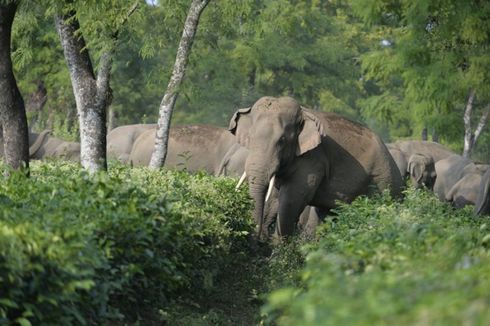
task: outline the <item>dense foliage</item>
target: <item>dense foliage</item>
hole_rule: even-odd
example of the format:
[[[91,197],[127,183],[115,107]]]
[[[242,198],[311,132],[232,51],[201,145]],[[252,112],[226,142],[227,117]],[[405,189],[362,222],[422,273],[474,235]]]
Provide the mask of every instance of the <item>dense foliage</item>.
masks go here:
[[[404,138],[420,138],[424,129],[458,152],[463,148],[463,113],[470,89],[476,92],[473,128],[490,99],[487,95],[489,82],[488,40],[489,30],[487,19],[489,6],[478,1],[387,1],[383,0],[307,1],[280,0],[268,1],[245,0],[236,2],[215,0],[203,13],[186,74],[176,106],[173,123],[203,123],[226,125],[235,108],[248,106],[262,95],[292,95],[306,105],[319,110],[335,111],[365,123],[382,135],[385,140]],[[185,0],[173,1],[162,0],[140,5],[120,31],[113,66],[112,84],[113,96],[109,114],[111,126],[156,121],[160,102],[169,78],[189,2]],[[19,85],[26,100],[31,127],[35,129],[52,128],[56,135],[72,139],[78,138],[75,103],[58,36],[54,30],[52,14],[61,7],[57,2],[46,0],[31,6],[21,6],[14,25],[13,56]],[[108,36],[120,22],[132,1],[105,0],[86,4],[74,2],[91,55],[97,59],[105,44]],[[475,159],[487,160],[490,155],[486,130],[476,144]],[[46,89],[46,103],[40,111],[33,110],[30,99],[35,99],[40,85]]]
[[[299,280],[291,286],[276,291],[271,294],[264,310],[269,321],[274,320],[281,325],[327,325],[396,324],[400,325],[427,324],[469,324],[482,325],[490,323],[490,297],[488,291],[490,284],[490,217],[472,217],[471,209],[455,210],[448,205],[439,203],[432,193],[418,190],[408,190],[404,202],[393,201],[388,195],[373,199],[360,197],[350,205],[344,205],[335,211],[337,216],[320,227],[318,241],[303,247],[306,263],[305,268],[299,268]]]
[[[140,318],[143,311],[161,308],[180,295],[210,290],[216,278],[233,259],[247,248],[247,236],[253,228],[248,214],[252,204],[244,192],[233,191],[234,181],[225,179],[213,179],[203,174],[192,176],[184,172],[154,172],[113,166],[110,174],[90,178],[73,164],[33,164],[30,180],[21,174],[14,174],[0,185],[0,323],[41,324],[80,324],[125,318],[129,320]]]

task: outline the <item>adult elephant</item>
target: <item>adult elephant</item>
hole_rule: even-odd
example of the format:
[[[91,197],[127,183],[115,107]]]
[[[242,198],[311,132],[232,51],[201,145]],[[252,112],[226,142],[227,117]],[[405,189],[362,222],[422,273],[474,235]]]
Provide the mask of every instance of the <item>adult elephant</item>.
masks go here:
[[[434,188],[434,192],[441,201],[453,201],[458,197],[458,193],[462,193],[464,188],[469,188],[470,186],[476,190],[479,188],[479,182],[475,183],[475,178],[481,178],[489,166],[482,164],[476,164],[471,160],[455,154],[445,159],[438,161],[435,165],[437,176]],[[466,201],[459,195],[460,199],[454,204],[458,207],[461,207],[469,203],[475,203],[477,195],[473,194],[470,200],[469,196]]]
[[[245,169],[245,165],[246,159],[249,153],[247,149],[236,142],[235,144],[230,147],[222,159],[215,173],[216,176],[239,176],[243,175]]]
[[[279,189],[277,232],[278,236],[286,236],[292,233],[302,211],[308,204],[326,210],[336,207],[336,200],[349,202],[359,195],[390,189],[394,196],[400,195],[402,181],[396,165],[386,147],[377,135],[367,128],[333,113],[320,113],[303,108],[291,97],[262,97],[250,108],[238,110],[231,119],[229,129],[237,138],[239,144],[250,150],[245,165],[245,171],[248,178],[250,193],[255,203],[254,216],[258,226],[258,236],[262,236],[263,213],[266,197],[274,185]]]
[[[246,160],[249,153],[248,149],[236,143],[229,149],[223,158],[215,175],[218,176],[243,176]],[[311,206],[306,206],[300,216],[298,223],[298,227],[301,233],[308,238],[312,238],[314,235],[316,227],[321,221],[326,214]],[[264,205],[264,220],[262,228],[266,233],[263,238],[268,238],[272,235],[271,228],[276,222],[278,210],[279,194],[276,188],[273,188],[268,201]]]
[[[55,137],[51,137],[51,130],[45,130],[40,133],[29,132],[29,154],[31,159],[61,158],[61,159],[79,162],[80,160],[80,144],[77,142],[70,142]]]
[[[115,159],[123,163],[127,163],[134,143],[137,138],[144,132],[151,129],[155,131],[157,124],[132,124],[130,125],[125,125],[117,127],[110,131],[107,136],[107,157],[110,159]]]
[[[166,167],[181,169],[185,169],[192,172],[200,170],[204,170],[211,174],[215,173],[223,157],[230,147],[236,143],[235,137],[228,132],[225,128],[206,125],[184,125],[170,128],[169,136],[168,151],[165,163]],[[129,160],[133,166],[148,166],[154,148],[155,138],[155,130],[147,130],[140,135],[136,140],[131,151]]]
[[[482,177],[479,188],[479,193],[475,204],[474,213],[478,215],[490,214],[490,169],[488,169]]]
[[[454,154],[451,150],[438,143],[429,141],[409,140],[386,144],[403,178],[409,177],[416,188],[421,187],[423,185],[432,190],[436,178],[435,163]]]
[[[454,207],[458,208],[462,208],[467,205],[475,205],[478,200],[479,194],[484,192],[487,187],[490,180],[485,181],[482,177],[485,172],[489,170],[489,165],[475,165],[474,168],[471,164],[465,167],[466,171],[463,176],[449,191],[446,195],[445,200],[452,202]]]

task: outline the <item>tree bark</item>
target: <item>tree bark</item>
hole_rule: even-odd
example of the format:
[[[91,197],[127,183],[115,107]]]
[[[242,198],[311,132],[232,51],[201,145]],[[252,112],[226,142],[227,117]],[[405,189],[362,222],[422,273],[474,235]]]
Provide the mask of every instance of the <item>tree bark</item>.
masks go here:
[[[10,2],[12,3],[0,5],[0,107],[0,118],[3,129],[3,139],[5,162],[14,169],[18,169],[22,167],[29,168],[29,155],[28,128],[24,102],[19,90],[13,73],[11,57],[11,30],[17,7],[17,2]]]
[[[74,35],[80,28],[79,23],[75,16],[74,12],[64,16],[57,16],[55,20],[56,28],[60,37],[62,47],[69,71],[76,102],[80,129],[81,165],[91,173],[101,170],[107,170],[106,149],[106,109],[111,98],[109,89],[110,69],[112,62],[112,53],[105,53],[102,55],[100,68],[96,79],[90,57],[83,37]]]
[[[185,71],[189,55],[195,35],[197,31],[200,16],[210,0],[193,0],[191,4],[187,15],[177,53],[171,77],[159,108],[159,118],[156,133],[154,150],[149,165],[150,168],[155,169],[161,168],[164,164],[167,153],[168,141],[171,118],[176,100],[179,93],[179,88],[185,75]]]
[[[475,92],[472,88],[469,93],[468,99],[463,118],[465,131],[464,136],[464,147],[462,156],[468,159],[471,153],[473,142],[474,142],[473,137],[474,136],[471,127],[471,116],[473,108],[473,104],[475,96]]]
[[[480,135],[487,123],[489,118],[490,112],[490,103],[488,104],[487,104],[485,108],[484,108],[478,124],[476,129],[475,130],[473,138],[472,149],[475,146],[478,139]]]
[[[47,90],[42,80],[36,81],[37,88],[29,97],[26,104],[26,113],[30,113],[31,117],[30,116],[29,127],[31,131],[36,129],[35,127],[45,104],[46,104],[47,100]]]
[[[83,37],[75,34],[81,28],[74,11],[64,16],[56,16],[55,22],[70,74],[79,118],[81,154],[81,165],[91,173],[101,170],[107,170],[106,141],[107,130],[106,119],[106,111],[112,100],[112,92],[110,88],[110,80],[113,57],[120,29],[137,8],[140,2],[136,0],[111,36],[108,50],[102,53],[99,64],[98,74],[95,76],[90,57]]]
[[[481,133],[485,127],[488,121],[490,114],[490,102],[486,105],[479,120],[478,124],[474,132],[471,127],[471,117],[473,110],[473,106],[474,100],[476,95],[474,90],[470,90],[468,99],[463,118],[464,122],[465,131],[464,138],[464,147],[462,157],[469,158],[474,148]]]

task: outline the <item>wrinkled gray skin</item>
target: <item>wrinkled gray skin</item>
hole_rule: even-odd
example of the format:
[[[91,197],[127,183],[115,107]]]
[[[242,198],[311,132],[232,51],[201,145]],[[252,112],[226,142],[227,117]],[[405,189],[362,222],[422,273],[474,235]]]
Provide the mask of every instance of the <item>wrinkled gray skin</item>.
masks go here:
[[[255,203],[254,217],[258,227],[259,239],[262,235],[264,201],[270,179],[275,176],[275,185],[279,190],[278,218],[276,232],[280,237],[292,234],[302,212],[308,204],[324,210],[336,207],[336,200],[350,202],[359,195],[390,189],[394,196],[400,196],[402,181],[396,165],[386,147],[377,135],[367,128],[332,113],[316,112],[302,108],[294,99],[287,97],[278,98],[262,97],[251,108],[238,110],[232,118],[229,130],[236,135],[238,142],[250,151],[244,167],[248,177],[250,193]]]
[[[479,191],[477,199],[475,203],[474,214],[481,215],[490,214],[490,167],[482,177],[479,187]]]
[[[408,140],[406,141],[400,141],[393,143],[387,144],[390,153],[395,161],[400,172],[403,178],[410,177],[413,185],[417,188],[421,187],[423,185],[432,190],[436,178],[435,163],[440,160],[455,154],[453,152],[441,144],[429,141]]]
[[[484,191],[485,186],[489,185],[482,185],[482,177],[487,170],[488,172],[489,166],[487,165],[481,165],[471,166],[475,164],[471,164],[466,166],[464,170],[466,171],[463,176],[450,190],[448,194],[446,194],[445,200],[453,203],[456,208],[462,208],[467,205],[474,205],[477,201],[479,194]]]
[[[246,159],[248,155],[248,150],[244,147],[237,143],[231,146],[222,159],[216,172],[215,173],[216,176],[240,176],[244,173]]]
[[[191,172],[202,170],[206,171],[211,174],[215,173],[223,157],[230,147],[236,143],[235,137],[224,128],[214,126],[202,125],[185,125],[171,127],[169,136],[168,151],[165,163],[166,167],[178,169],[184,169]],[[148,166],[154,148],[155,138],[155,130],[151,129],[142,133],[135,141],[129,158],[130,163],[134,166]]]
[[[139,136],[144,132],[150,129],[156,130],[157,124],[133,124],[131,125],[126,125],[115,128],[108,133],[107,138],[107,155],[108,159],[115,159],[123,163],[128,163],[130,154],[134,143]]]
[[[431,190],[432,190],[436,179],[436,175],[435,166],[433,159],[423,154],[416,153],[411,155],[408,161],[408,165],[407,169],[413,185],[417,188],[424,186]]]
[[[223,158],[215,175],[218,176],[241,176],[245,169],[245,164],[249,151],[244,147],[237,143],[230,148]],[[300,232],[308,238],[313,238],[315,233],[316,226],[321,222],[321,219],[327,214],[321,214],[318,210],[311,206],[306,206],[299,219],[298,226]],[[269,201],[265,202],[264,213],[264,223],[262,227],[265,233],[264,239],[272,236],[271,226],[276,222],[279,199],[279,193],[276,188],[273,188]]]
[[[434,187],[434,191],[440,201],[449,201],[453,202],[455,206],[459,208],[469,204],[475,204],[480,190],[480,182],[483,175],[488,170],[488,165],[478,164],[473,163],[470,159],[465,158],[459,155],[454,155],[439,161],[435,164],[437,177]]]
[[[73,142],[65,141],[55,137],[50,137],[51,131],[49,130],[45,130],[40,133],[29,133],[29,154],[31,159],[35,159],[58,158],[71,161],[80,162],[80,144],[77,142]]]

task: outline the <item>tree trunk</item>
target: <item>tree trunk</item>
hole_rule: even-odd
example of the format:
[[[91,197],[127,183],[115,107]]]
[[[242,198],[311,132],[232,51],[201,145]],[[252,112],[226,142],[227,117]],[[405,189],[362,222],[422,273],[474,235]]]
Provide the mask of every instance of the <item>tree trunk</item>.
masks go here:
[[[471,127],[471,117],[475,95],[475,90],[471,89],[469,94],[468,99],[463,118],[465,131],[464,136],[464,147],[462,157],[469,158],[471,154],[472,148],[474,141],[473,137],[474,137]]]
[[[96,79],[90,57],[83,37],[75,34],[80,28],[79,23],[73,12],[65,16],[57,16],[55,20],[56,26],[69,70],[79,118],[81,154],[81,165],[91,173],[101,170],[107,170],[106,149],[106,109],[111,99],[109,85],[110,73],[110,69],[112,62],[112,53],[106,53],[102,54],[98,77]]]
[[[469,158],[476,144],[478,139],[486,125],[488,121],[490,113],[490,102],[484,108],[478,124],[474,132],[471,127],[471,117],[473,110],[473,104],[475,97],[475,91],[470,89],[470,92],[464,115],[464,125],[465,129],[463,157]]]
[[[432,135],[431,137],[433,142],[439,142],[439,138],[437,137],[439,137],[437,131],[434,129],[433,128]]]
[[[179,88],[184,77],[188,58],[197,29],[200,16],[210,0],[193,0],[189,9],[185,23],[181,39],[179,45],[173,70],[166,92],[160,104],[158,124],[156,133],[154,150],[149,164],[150,168],[155,169],[161,168],[164,164],[167,153],[169,131],[173,109],[179,92]]]
[[[428,139],[428,131],[426,127],[424,127],[422,131],[422,132],[421,136],[423,141],[427,141]]]
[[[23,99],[17,86],[12,67],[11,54],[11,30],[17,7],[16,1],[5,5],[0,5],[0,107],[0,118],[3,129],[3,138],[5,162],[15,170],[22,167],[29,168],[29,153],[28,130],[27,119]]]
[[[30,113],[30,117],[29,126],[31,131],[35,130],[35,127],[39,118],[43,108],[46,103],[47,99],[47,91],[42,80],[36,81],[37,89],[29,97],[26,104],[26,113]]]
[[[116,119],[116,115],[114,109],[110,107],[109,106],[108,114],[107,131],[108,132],[115,128]]]

